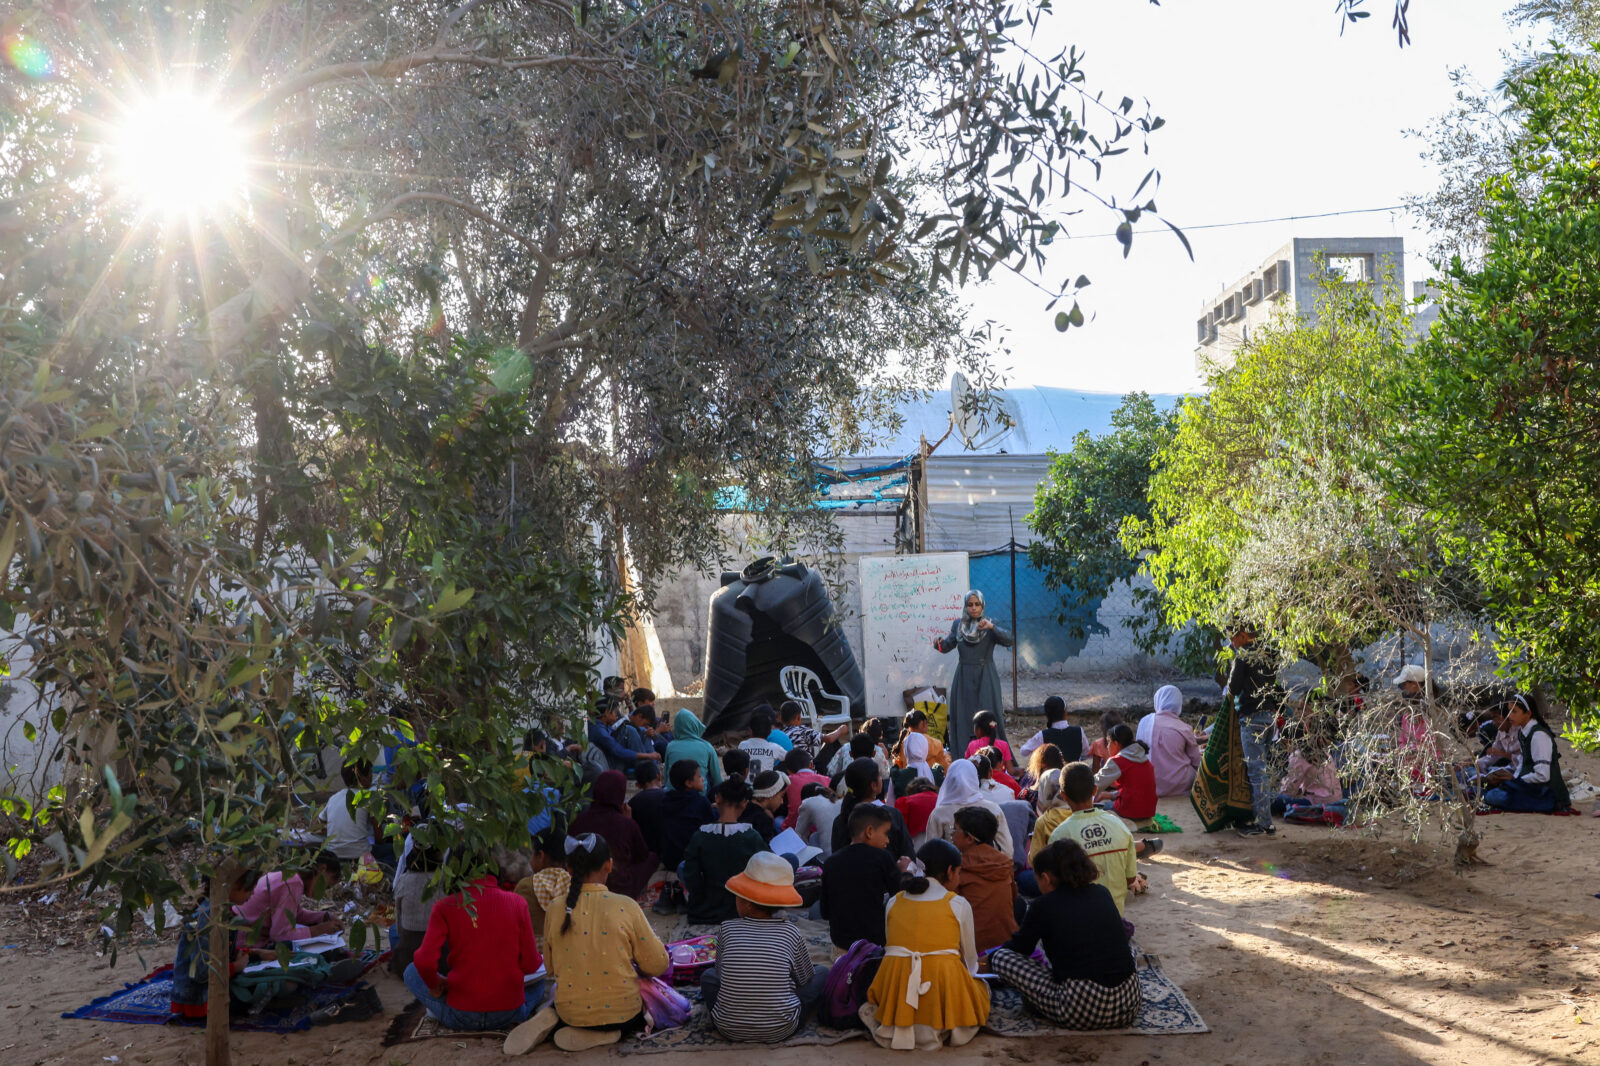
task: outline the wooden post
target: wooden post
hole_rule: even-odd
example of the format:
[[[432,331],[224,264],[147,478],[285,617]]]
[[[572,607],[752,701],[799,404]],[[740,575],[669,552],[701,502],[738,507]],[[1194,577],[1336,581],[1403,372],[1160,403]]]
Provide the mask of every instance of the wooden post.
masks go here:
[[[214,870],[209,891],[210,909],[207,955],[212,962],[208,972],[205,1047],[205,1066],[230,1066],[230,985],[232,954],[230,887],[243,870],[233,860],[225,860]]]

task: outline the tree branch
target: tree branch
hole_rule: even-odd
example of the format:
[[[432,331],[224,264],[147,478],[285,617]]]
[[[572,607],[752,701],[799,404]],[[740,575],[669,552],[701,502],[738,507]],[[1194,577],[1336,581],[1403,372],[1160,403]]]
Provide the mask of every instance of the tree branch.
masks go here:
[[[445,64],[454,64],[510,70],[571,67],[593,69],[619,65],[624,61],[619,57],[556,55],[532,56],[495,56],[464,49],[435,48],[380,60],[356,61],[333,64],[300,74],[267,90],[253,102],[248,111],[270,110],[299,93],[330,82],[366,79],[394,79],[420,67]]]

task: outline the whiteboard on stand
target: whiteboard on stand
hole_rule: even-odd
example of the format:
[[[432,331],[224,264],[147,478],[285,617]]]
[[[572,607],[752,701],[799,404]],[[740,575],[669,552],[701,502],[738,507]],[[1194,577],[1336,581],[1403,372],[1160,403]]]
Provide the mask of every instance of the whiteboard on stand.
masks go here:
[[[948,686],[955,665],[953,659],[940,653],[934,645],[934,639],[945,636],[962,609],[964,595],[969,588],[968,554],[961,552],[862,557],[859,564],[862,601],[863,653],[868,716],[897,718],[906,712],[902,694],[909,687]]]

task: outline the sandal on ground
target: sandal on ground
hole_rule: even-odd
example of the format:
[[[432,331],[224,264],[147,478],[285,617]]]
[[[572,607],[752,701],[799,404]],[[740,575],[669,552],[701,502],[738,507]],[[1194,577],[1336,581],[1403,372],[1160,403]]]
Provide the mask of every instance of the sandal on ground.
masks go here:
[[[603,1030],[589,1029],[567,1026],[556,1031],[554,1042],[559,1049],[570,1052],[577,1052],[616,1043],[620,1040],[620,1032],[616,1030]]]
[[[543,1008],[528,1019],[511,1030],[504,1043],[503,1050],[506,1055],[522,1055],[541,1044],[560,1023],[553,1004]]]

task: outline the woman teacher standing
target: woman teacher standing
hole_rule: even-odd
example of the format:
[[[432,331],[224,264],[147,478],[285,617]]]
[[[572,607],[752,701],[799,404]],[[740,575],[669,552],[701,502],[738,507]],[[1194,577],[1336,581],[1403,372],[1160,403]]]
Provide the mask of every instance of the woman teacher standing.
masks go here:
[[[973,735],[973,717],[981,710],[992,711],[999,723],[998,739],[1004,739],[1003,698],[999,677],[993,661],[994,647],[1012,647],[1014,637],[984,616],[985,601],[981,592],[972,589],[965,595],[963,616],[952,623],[949,635],[934,642],[941,653],[958,652],[958,662],[949,688],[948,739],[947,748],[954,753],[964,753]]]

